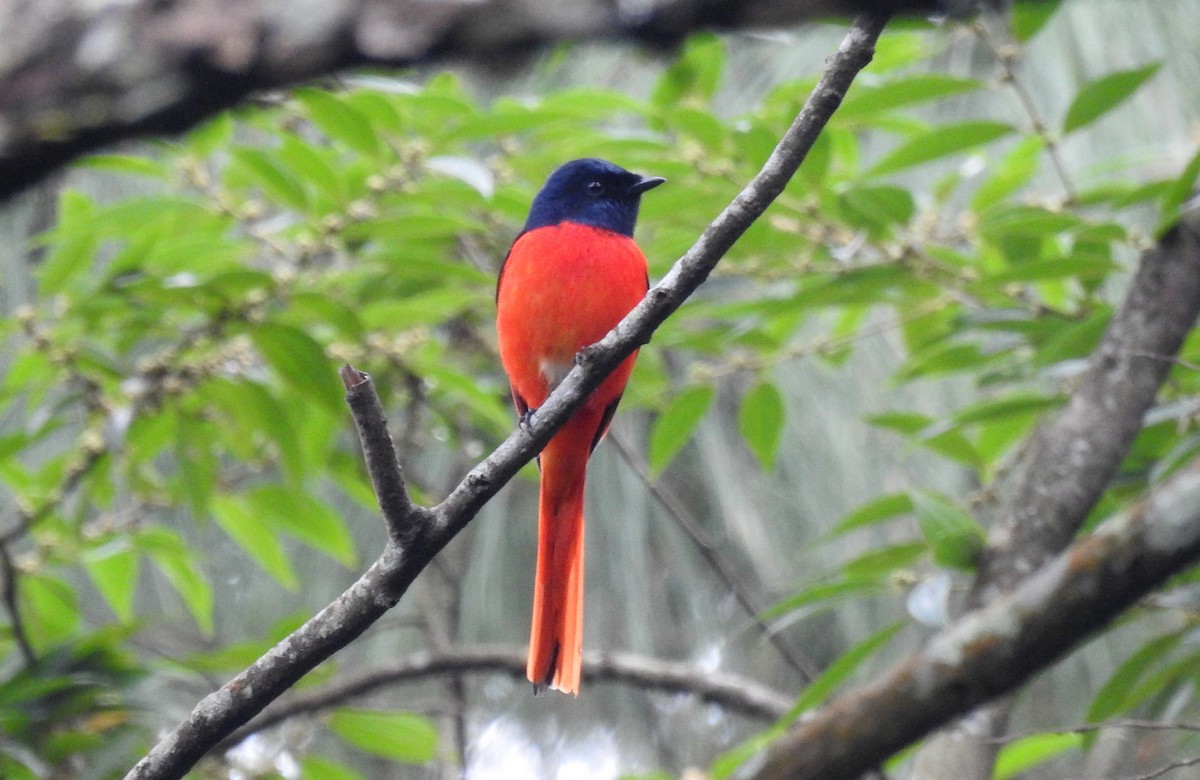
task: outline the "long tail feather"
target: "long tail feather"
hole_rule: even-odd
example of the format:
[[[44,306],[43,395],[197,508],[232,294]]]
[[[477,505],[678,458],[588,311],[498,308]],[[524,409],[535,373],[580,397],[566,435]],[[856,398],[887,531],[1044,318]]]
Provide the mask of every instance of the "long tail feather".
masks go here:
[[[547,685],[556,690],[578,695],[581,670],[583,620],[584,530],[583,504],[587,461],[600,419],[596,414],[582,412],[566,424],[541,453],[541,485],[539,507],[539,538],[530,644],[527,668],[528,678],[536,685]]]

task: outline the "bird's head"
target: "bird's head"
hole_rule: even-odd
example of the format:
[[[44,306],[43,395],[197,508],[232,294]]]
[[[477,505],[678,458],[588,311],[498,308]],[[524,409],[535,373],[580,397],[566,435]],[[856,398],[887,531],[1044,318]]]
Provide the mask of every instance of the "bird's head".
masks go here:
[[[606,229],[627,236],[633,235],[641,194],[666,181],[659,177],[643,177],[601,159],[587,158],[566,162],[552,173],[533,202],[524,231],[555,225],[565,221]]]

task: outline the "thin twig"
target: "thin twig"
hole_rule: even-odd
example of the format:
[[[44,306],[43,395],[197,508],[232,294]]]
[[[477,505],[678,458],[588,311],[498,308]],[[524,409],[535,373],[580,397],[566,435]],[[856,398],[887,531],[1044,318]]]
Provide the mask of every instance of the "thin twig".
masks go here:
[[[523,681],[526,671],[526,652],[520,647],[476,647],[417,653],[381,667],[299,694],[266,710],[257,718],[222,741],[218,749],[228,749],[252,734],[277,725],[291,718],[326,710],[385,687],[434,677],[470,674],[503,674]],[[784,715],[792,705],[792,700],[748,678],[733,674],[699,669],[691,665],[649,658],[627,653],[585,651],[582,675],[587,683],[611,682],[660,691],[695,695],[701,700],[754,719],[772,721]]]
[[[1179,731],[1200,732],[1200,723],[1154,721],[1137,719],[1115,719],[1102,722],[1085,724],[1076,727],[1049,729],[1018,734],[1010,734],[989,738],[984,741],[994,744],[1007,744],[1024,739],[1048,734],[1057,735],[1085,734],[1108,729],[1128,729],[1158,731]]]
[[[36,665],[37,659],[27,635],[22,614],[18,602],[18,592],[17,573],[7,546],[0,542],[0,596],[9,615],[12,633],[26,666],[31,668]]]
[[[1126,349],[1125,354],[1136,357],[1143,357],[1169,363],[1191,371],[1200,371],[1200,364],[1187,361],[1174,355],[1160,354],[1147,351],[1133,350]]]
[[[1015,94],[1030,119],[1034,133],[1042,139],[1048,156],[1062,184],[1068,201],[1073,202],[1076,198],[1076,191],[1062,158],[1058,140],[1050,133],[1045,120],[1028,90],[1016,73],[1016,49],[1011,45],[997,42],[981,20],[971,26],[977,36],[1001,65],[1004,81],[1011,85]]]
[[[181,370],[172,370],[171,363],[204,338],[218,336],[236,316],[235,312],[223,311],[216,314],[210,322],[183,332],[178,340],[139,360],[139,371],[127,379],[131,385],[144,384],[148,389],[136,397],[129,411],[131,421],[160,406],[164,399],[164,386],[169,378],[182,379],[187,373]],[[79,486],[108,452],[103,436],[86,429],[80,441],[81,458],[69,467],[57,489],[39,505],[31,509],[17,509],[15,522],[0,534],[0,546],[10,544],[23,536],[53,513]],[[68,357],[66,365],[70,381],[81,386],[86,399],[100,392],[100,384],[84,371],[75,357]],[[47,338],[31,320],[25,323],[26,334],[32,339],[34,347],[49,348]],[[111,416],[111,412],[97,397],[86,403],[89,413]],[[202,379],[201,373],[191,373],[190,381],[197,385]]]
[[[365,463],[390,537],[396,543],[403,546],[413,539],[427,521],[427,510],[415,508],[408,493],[399,459],[390,435],[381,402],[366,374],[344,364],[338,373],[346,390],[346,400],[351,410],[359,435]]]
[[[0,547],[8,545],[21,538],[33,527],[51,515],[66,498],[80,485],[82,481],[99,463],[106,451],[102,444],[97,447],[84,446],[82,457],[70,467],[57,490],[42,503],[32,509],[18,510],[16,522],[0,534]]]
[[[652,478],[647,465],[623,439],[618,433],[610,432],[609,439],[628,466],[638,477],[667,514],[693,543],[705,560],[726,586],[760,632],[776,649],[785,662],[797,672],[807,684],[821,672],[817,664],[801,652],[790,647],[781,635],[772,629],[760,616],[761,609],[731,567],[726,563],[718,548],[699,527],[695,519],[678,498],[662,484]]]
[[[1073,778],[1069,780],[1153,780],[1176,770],[1193,766],[1200,765],[1200,756],[1196,756],[1191,758],[1181,760],[1161,766],[1149,772],[1133,776],[1126,776],[1106,778]]]

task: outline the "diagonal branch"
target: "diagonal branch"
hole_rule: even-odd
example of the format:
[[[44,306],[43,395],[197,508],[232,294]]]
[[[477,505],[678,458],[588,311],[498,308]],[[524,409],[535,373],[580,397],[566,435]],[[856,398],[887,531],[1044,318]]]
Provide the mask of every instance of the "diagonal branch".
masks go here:
[[[368,375],[345,364],[339,371],[346,393],[346,401],[351,410],[363,449],[364,459],[391,541],[403,548],[431,520],[427,509],[414,506],[408,493],[400,463],[390,435],[381,402],[371,383]]]
[[[37,662],[37,657],[29,640],[18,601],[18,592],[17,571],[6,543],[0,542],[0,600],[9,614],[11,631],[26,667],[33,667]]]
[[[818,665],[804,653],[793,649],[779,632],[772,629],[760,615],[764,608],[755,604],[755,599],[722,554],[718,546],[704,536],[695,520],[675,494],[670,491],[652,477],[647,463],[619,435],[610,433],[609,439],[621,457],[676,525],[691,540],[700,554],[724,584],[765,640],[773,645],[783,660],[801,676],[805,683],[811,683],[820,672]]]
[[[384,687],[436,676],[476,673],[505,674],[524,681],[526,670],[526,650],[520,647],[478,647],[449,649],[436,653],[420,652],[373,670],[342,679],[318,689],[299,694],[269,707],[258,717],[232,734],[218,746],[218,751],[231,748],[252,734],[271,728],[291,718],[344,705],[348,700],[375,692]],[[582,676],[587,683],[612,682],[672,693],[691,694],[703,701],[746,716],[762,720],[774,720],[785,714],[792,705],[792,700],[750,679],[732,674],[701,670],[691,665],[648,658],[628,653],[585,651]]]
[[[975,584],[973,606],[988,602],[1000,591],[1007,590],[1068,545],[1119,469],[1173,364],[1173,360],[1200,312],[1200,208],[1185,213],[1183,221],[1143,254],[1139,266],[1089,363],[1062,411],[1035,431],[1013,490],[989,536],[989,545]]]
[[[969,594],[968,609],[986,605],[1058,554],[1070,543],[1124,461],[1200,310],[1200,212],[1194,209],[1155,246],[1145,252],[1119,306],[1063,409],[1036,429],[989,533],[989,543]],[[1006,727],[1008,708],[996,703],[985,713],[973,713],[969,728],[960,728],[954,738],[927,743],[922,750],[926,759],[947,769],[943,777],[967,780],[962,769],[971,753],[983,776],[990,776],[997,746],[977,737],[997,737]]]
[[[999,0],[650,0],[626,4],[603,0],[561,0],[549,4],[516,0],[260,0],[127,0],[99,3],[70,0],[0,3],[0,98],[0,203],[72,159],[122,139],[181,132],[256,92],[320,78],[344,69],[365,66],[406,66],[464,58],[484,65],[508,67],[545,45],[568,40],[621,37],[669,46],[696,30],[792,26],[816,18],[876,11],[967,14]]]
[[[1010,593],[985,608],[969,613],[929,641],[926,646],[872,682],[839,697],[802,720],[795,729],[772,745],[760,769],[752,776],[757,780],[851,780],[949,719],[1013,689],[1080,644],[1131,605],[1200,558],[1200,461],[1194,461],[1161,485],[1125,515],[1073,545]]]
[[[913,740],[962,713],[1018,686],[1196,557],[1199,539],[1174,540],[1180,513],[1200,513],[1200,507],[1182,502],[1193,491],[1200,492],[1200,466],[1194,465],[1151,494],[1125,521],[1117,522],[1054,559],[1066,547],[1120,465],[1171,366],[1171,361],[1200,311],[1200,210],[1193,209],[1154,247],[1145,252],[1123,300],[1064,410],[1036,430],[1018,485],[1005,504],[975,586],[973,606],[993,604],[964,617],[922,651],[870,686],[836,700],[773,749],[774,759],[760,777],[853,777]],[[833,721],[843,733],[856,734],[854,756],[832,755],[833,748],[811,750],[823,724]],[[887,732],[869,728],[860,717],[874,717]],[[1124,538],[1129,550],[1111,547],[1113,538]],[[1100,570],[1109,572],[1111,583],[1097,577]],[[896,713],[894,718],[880,719],[878,712]],[[1025,582],[1013,596],[1001,595]],[[1156,549],[1162,543],[1175,545],[1169,550]],[[975,629],[993,631],[986,638]]]
[[[445,500],[431,510],[431,518],[415,529],[405,546],[391,539],[379,559],[346,592],[217,691],[204,698],[181,724],[164,737],[127,775],[128,780],[181,777],[207,752],[264,708],[311,669],[357,637],[397,602],[428,563],[541,448],[605,376],[636,348],[649,341],[653,331],[695,291],[726,252],[781,193],[861,69],[871,60],[875,42],[887,21],[885,16],[862,16],[855,21],[805,105],[759,173],[717,217],[666,276],[610,334],[578,356],[576,366],[541,407],[531,426],[520,428],[469,473]],[[371,381],[363,376],[352,392],[373,392]],[[386,517],[394,508],[384,507]]]

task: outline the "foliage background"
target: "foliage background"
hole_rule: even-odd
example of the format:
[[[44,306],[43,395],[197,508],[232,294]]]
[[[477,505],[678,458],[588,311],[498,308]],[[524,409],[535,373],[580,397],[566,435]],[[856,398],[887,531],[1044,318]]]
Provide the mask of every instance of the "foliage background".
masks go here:
[[[417,495],[437,499],[513,426],[491,328],[495,271],[541,180],[561,160],[594,154],[671,181],[644,201],[639,239],[659,276],[760,166],[843,32],[836,24],[784,34],[697,37],[668,58],[621,46],[577,45],[539,55],[507,72],[367,73],[262,99],[176,141],[101,155],[4,213],[4,374],[0,390],[1,561],[16,594],[0,632],[0,776],[105,777],[122,774],[166,724],[344,588],[384,540],[333,370],[346,360],[376,377]],[[1198,62],[1179,53],[1195,2],[1135,5],[1098,2],[1018,6],[1011,30],[997,19],[972,26],[893,23],[875,59],[784,196],[725,259],[718,273],[642,353],[611,443],[598,451],[590,475],[587,645],[744,674],[812,707],[848,678],[864,678],[929,634],[965,584],[989,509],[1034,422],[1059,402],[1101,331],[1132,262],[1195,181]],[[269,733],[199,771],[214,776],[452,776],[464,761],[476,776],[600,777],[736,765],[739,745],[765,727],[692,698],[596,684],[577,699],[529,696],[525,684],[498,673],[393,686]],[[534,541],[535,484],[527,479],[493,501],[398,609],[304,684],[315,687],[411,651],[525,641]],[[1191,715],[1195,654],[1188,578],[1026,691],[1013,728],[1029,732],[1129,715],[1183,719]],[[1140,771],[1197,750],[1185,737],[1114,734],[1116,741],[1072,736],[1015,743],[996,772],[1041,777]],[[1194,338],[1120,476],[1094,515],[1100,522],[1196,453]],[[687,523],[672,518],[665,495],[682,505]]]

